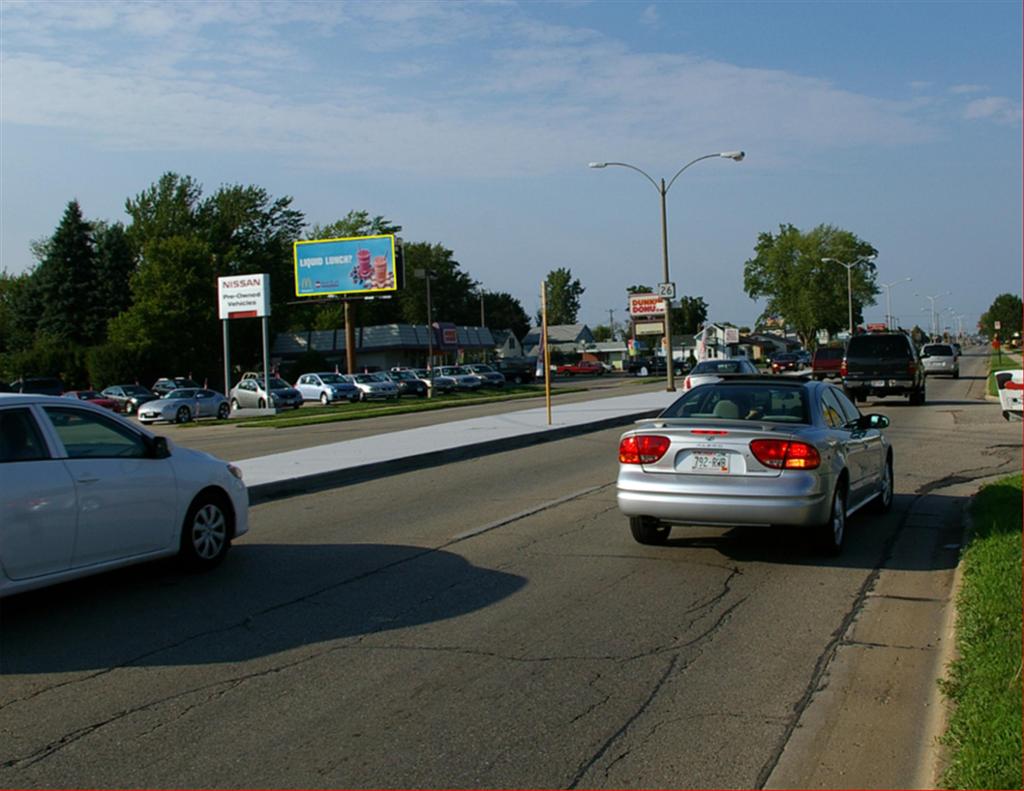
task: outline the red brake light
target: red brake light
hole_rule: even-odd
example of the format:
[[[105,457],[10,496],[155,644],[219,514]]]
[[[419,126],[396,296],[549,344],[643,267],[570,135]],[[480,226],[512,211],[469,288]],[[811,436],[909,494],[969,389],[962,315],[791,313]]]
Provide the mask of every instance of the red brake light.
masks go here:
[[[695,429],[690,432],[696,435],[727,435],[729,431],[723,430],[715,430]]]
[[[916,374],[917,364],[913,361],[908,362],[908,373],[912,378]]]
[[[669,438],[657,435],[633,435],[624,438],[620,443],[619,450],[619,462],[625,464],[651,464],[656,462],[664,456],[670,444]]]
[[[692,385],[690,376],[685,377],[684,385],[684,389],[687,390],[691,389]]]
[[[750,448],[755,457],[762,465],[775,469],[815,469],[820,466],[820,456],[816,448],[806,443],[801,442],[776,439],[757,439],[750,442]]]
[[[848,370],[846,358],[844,357],[840,365],[840,373],[841,377],[845,378],[848,374]]]

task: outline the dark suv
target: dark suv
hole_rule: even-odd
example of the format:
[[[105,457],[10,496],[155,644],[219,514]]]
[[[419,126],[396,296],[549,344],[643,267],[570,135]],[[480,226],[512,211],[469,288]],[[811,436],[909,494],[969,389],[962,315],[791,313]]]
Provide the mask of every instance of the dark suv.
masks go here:
[[[862,402],[870,395],[881,397],[893,395],[907,396],[911,405],[921,405],[925,403],[926,392],[925,373],[914,344],[908,336],[902,333],[885,333],[856,334],[849,340],[840,371],[847,396]]]

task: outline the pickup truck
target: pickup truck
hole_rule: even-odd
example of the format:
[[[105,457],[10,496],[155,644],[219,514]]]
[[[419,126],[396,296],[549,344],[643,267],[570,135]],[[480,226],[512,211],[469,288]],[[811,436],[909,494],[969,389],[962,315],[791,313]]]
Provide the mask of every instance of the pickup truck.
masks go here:
[[[559,365],[556,370],[556,375],[565,375],[569,376],[582,375],[602,375],[606,372],[600,362],[585,360],[574,363]]]
[[[852,400],[865,401],[870,394],[879,397],[895,395],[908,397],[910,405],[924,405],[926,396],[925,371],[913,342],[906,334],[897,332],[885,332],[854,335],[848,343],[840,371],[846,393]]]

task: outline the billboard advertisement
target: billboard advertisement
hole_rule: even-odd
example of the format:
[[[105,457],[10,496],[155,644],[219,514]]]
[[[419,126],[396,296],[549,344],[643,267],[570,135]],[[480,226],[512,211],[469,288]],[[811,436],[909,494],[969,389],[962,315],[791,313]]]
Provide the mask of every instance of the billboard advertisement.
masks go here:
[[[652,294],[633,294],[629,296],[629,312],[632,317],[645,317],[661,315],[665,313],[666,302],[662,297]]]
[[[270,305],[269,273],[261,273],[218,278],[219,318],[223,320],[231,319],[269,316],[271,312]]]
[[[398,290],[398,274],[396,270],[395,235],[380,235],[294,242],[295,293],[298,297],[340,295],[354,297],[392,294]]]

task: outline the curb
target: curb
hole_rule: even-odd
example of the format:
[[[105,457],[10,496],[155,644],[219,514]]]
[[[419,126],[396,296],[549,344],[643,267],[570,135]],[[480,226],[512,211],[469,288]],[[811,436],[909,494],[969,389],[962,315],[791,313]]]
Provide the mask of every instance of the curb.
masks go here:
[[[621,415],[588,423],[551,429],[545,429],[502,439],[486,441],[443,450],[431,451],[361,466],[301,476],[285,480],[253,485],[248,488],[250,507],[271,501],[360,483],[375,479],[517,449],[631,424],[638,420],[657,416],[664,408],[659,407],[640,412]]]

